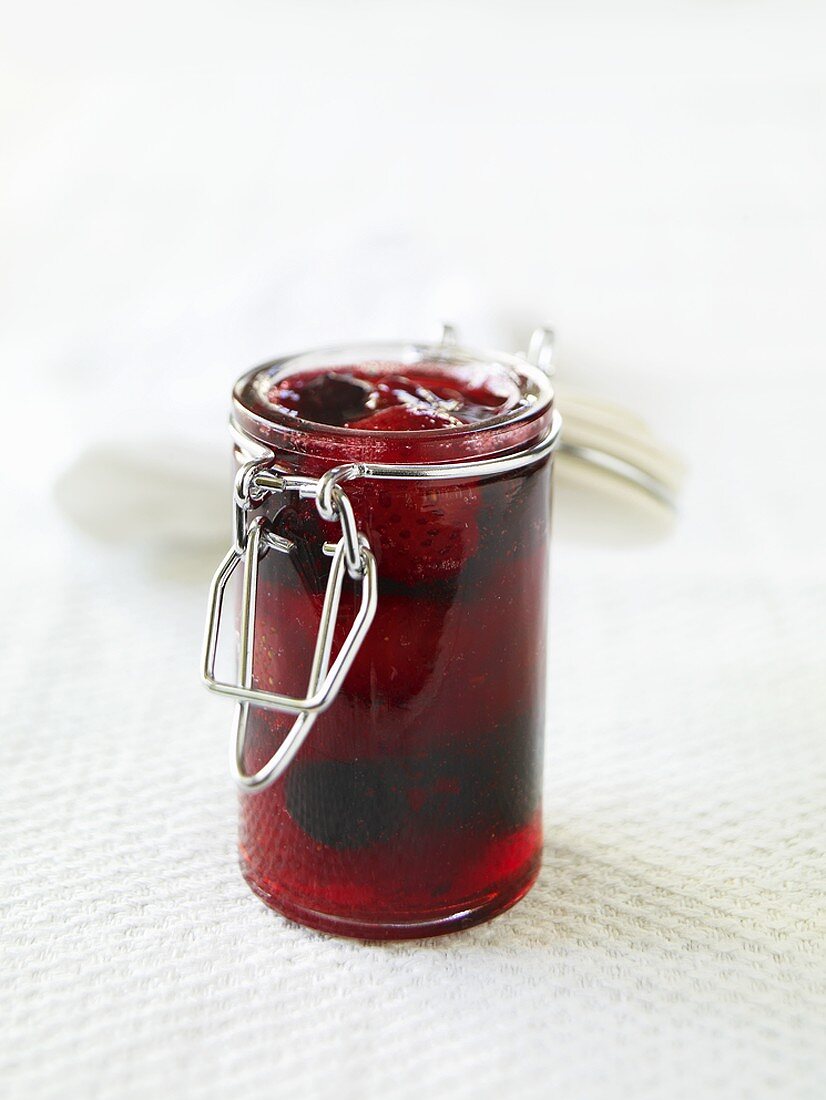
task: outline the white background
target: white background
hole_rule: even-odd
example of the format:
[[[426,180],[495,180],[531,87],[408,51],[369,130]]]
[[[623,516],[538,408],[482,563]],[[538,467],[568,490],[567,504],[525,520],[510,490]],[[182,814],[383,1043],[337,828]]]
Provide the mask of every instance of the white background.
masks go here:
[[[823,713],[826,696],[823,418],[826,413],[826,19],[820,4],[748,2],[531,4],[511,3],[28,4],[7,8],[0,48],[2,476],[9,527],[3,545],[2,792],[5,1005],[0,1020],[4,1080],[12,1097],[293,1095],[310,1096],[817,1097],[826,1087],[818,1049],[823,1009]],[[328,939],[288,925],[252,900],[233,866],[234,807],[222,750],[230,713],[195,682],[209,537],[195,547],[151,516],[132,527],[114,499],[96,513],[113,546],[73,530],[54,503],[55,483],[98,446],[163,463],[173,444],[198,469],[204,498],[221,513],[228,386],[243,368],[278,353],[347,338],[433,336],[441,319],[456,319],[469,343],[518,348],[538,320],[556,325],[562,378],[635,407],[689,463],[678,522],[660,538],[629,516],[595,512],[583,525],[576,496],[562,491],[557,505],[545,872],[529,899],[499,922],[444,941],[381,948]]]

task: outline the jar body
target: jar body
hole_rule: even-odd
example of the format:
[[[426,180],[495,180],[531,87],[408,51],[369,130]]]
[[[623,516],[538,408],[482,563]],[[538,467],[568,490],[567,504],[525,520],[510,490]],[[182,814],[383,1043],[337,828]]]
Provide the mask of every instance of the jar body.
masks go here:
[[[264,791],[240,796],[240,853],[243,873],[254,892],[285,916],[324,931],[370,939],[407,938],[451,931],[497,915],[525,895],[539,871],[542,845],[541,798],[545,712],[547,605],[551,462],[547,458],[506,474],[453,481],[360,479],[345,486],[359,526],[376,554],[379,581],[376,616],[336,699],[320,716],[285,774]],[[270,499],[260,507],[271,529],[294,543],[290,554],[269,551],[260,563],[253,662],[253,686],[300,696],[305,692],[329,565],[320,547],[340,533],[319,519],[313,501]],[[249,773],[261,768],[279,747],[294,717],[251,705],[249,710],[244,765]],[[275,447],[275,463],[292,472],[316,477],[336,463],[336,455],[314,456]],[[333,647],[335,653],[354,619],[357,594],[345,583]]]

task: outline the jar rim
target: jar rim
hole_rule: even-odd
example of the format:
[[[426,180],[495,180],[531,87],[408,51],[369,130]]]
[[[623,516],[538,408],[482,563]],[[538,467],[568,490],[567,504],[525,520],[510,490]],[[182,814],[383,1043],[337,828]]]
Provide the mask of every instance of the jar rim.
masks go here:
[[[554,394],[549,375],[519,355],[475,349],[451,344],[399,341],[344,344],[312,349],[279,357],[256,366],[239,377],[233,389],[233,416],[245,433],[265,444],[271,443],[273,434],[283,435],[296,442],[324,438],[333,446],[349,444],[357,448],[381,448],[401,444],[442,450],[472,437],[475,442],[474,451],[480,450],[483,438],[493,444],[496,433],[507,428],[504,434],[510,436],[511,430],[544,420],[553,407]],[[422,365],[497,368],[516,380],[522,400],[513,408],[479,422],[432,429],[381,431],[321,424],[281,412],[274,406],[263,412],[264,388],[270,389],[276,376],[287,369],[340,368],[373,363],[397,363],[402,366]]]

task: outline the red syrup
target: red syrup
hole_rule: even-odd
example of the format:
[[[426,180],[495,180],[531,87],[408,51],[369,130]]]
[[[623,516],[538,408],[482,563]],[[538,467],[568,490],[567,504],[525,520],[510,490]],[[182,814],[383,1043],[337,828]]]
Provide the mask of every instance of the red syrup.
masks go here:
[[[245,878],[263,901],[292,919],[325,931],[368,939],[408,938],[452,931],[495,916],[523,897],[538,873],[541,855],[541,791],[545,696],[547,573],[551,467],[547,460],[504,475],[453,481],[356,480],[345,485],[360,529],[367,537],[377,560],[379,590],[377,614],[337,698],[319,718],[286,774],[264,792],[241,795],[240,853]],[[241,379],[235,390],[235,416],[243,430],[275,450],[277,464],[311,476],[347,461],[424,462],[468,461],[529,446],[548,429],[552,395],[543,378],[524,366],[459,362],[325,364],[302,359],[262,368]],[[339,538],[338,526],[321,521],[312,501],[274,498],[265,513],[274,530],[294,541],[292,554],[269,553],[261,560],[253,665],[255,687],[304,695],[329,565],[321,543]],[[252,706],[249,718],[245,767],[254,772],[275,752],[294,718]],[[334,642],[336,652],[352,622],[358,594],[346,584]]]

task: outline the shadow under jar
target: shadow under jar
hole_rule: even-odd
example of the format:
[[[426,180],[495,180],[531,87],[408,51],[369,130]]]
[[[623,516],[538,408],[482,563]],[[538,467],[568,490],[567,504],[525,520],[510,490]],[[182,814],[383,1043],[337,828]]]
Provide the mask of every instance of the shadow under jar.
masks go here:
[[[542,845],[541,794],[545,705],[547,588],[552,448],[542,445],[558,425],[547,376],[518,357],[475,353],[448,346],[390,345],[327,350],[275,361],[242,376],[233,393],[233,432],[238,466],[257,458],[274,469],[315,479],[342,464],[443,468],[440,478],[356,476],[341,483],[377,567],[376,613],[336,696],[316,719],[289,767],[265,788],[240,794],[240,850],[243,873],[254,892],[281,914],[319,930],[368,939],[412,938],[457,930],[500,914],[526,894],[539,872]],[[283,551],[270,550],[259,559],[249,687],[301,697],[305,694],[330,570],[330,545],[341,539],[341,526],[322,518],[316,500],[286,490],[253,500],[246,517],[262,517],[262,528]],[[296,715],[249,704],[239,764],[246,775],[262,770],[284,742]],[[333,657],[351,628],[359,606],[358,582],[345,580],[332,637]],[[444,465],[461,465],[457,476],[444,477]]]

